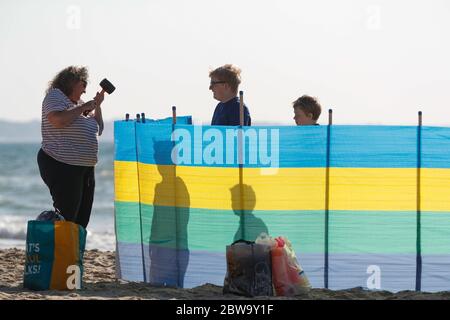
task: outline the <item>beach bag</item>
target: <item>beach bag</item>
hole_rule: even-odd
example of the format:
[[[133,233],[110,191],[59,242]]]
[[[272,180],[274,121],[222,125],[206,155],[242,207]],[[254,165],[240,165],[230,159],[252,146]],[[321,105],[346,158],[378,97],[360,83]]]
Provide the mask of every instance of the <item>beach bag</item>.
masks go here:
[[[86,236],[86,230],[81,226],[72,222],[66,221],[34,221],[28,221],[26,245],[26,257],[24,275],[24,287],[33,290],[71,290],[81,288],[82,284],[83,262],[83,256],[85,248]]]
[[[248,241],[243,240],[239,240],[226,247],[226,251],[227,273],[224,281],[223,294],[229,293],[251,297],[258,296],[272,296],[273,292],[271,266],[271,255],[269,246]]]
[[[54,209],[56,210],[49,210],[41,212],[35,220],[42,221],[53,221],[51,222],[58,221],[65,221],[65,219],[60,213],[58,209]]]
[[[278,237],[274,239],[276,243],[271,249],[272,261],[272,275],[275,292],[277,296],[291,296],[303,293],[311,288],[309,281],[305,273],[297,259],[295,253],[289,240],[284,237]]]

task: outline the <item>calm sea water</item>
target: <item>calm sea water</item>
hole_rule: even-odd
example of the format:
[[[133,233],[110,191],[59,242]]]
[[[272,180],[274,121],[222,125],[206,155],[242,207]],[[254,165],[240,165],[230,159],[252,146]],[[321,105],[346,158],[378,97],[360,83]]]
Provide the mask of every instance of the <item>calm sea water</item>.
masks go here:
[[[52,200],[47,187],[40,177],[36,158],[40,143],[21,143],[19,144],[0,144],[0,248],[17,247],[23,249],[25,245],[27,221],[35,219],[40,212],[52,209]],[[102,250],[114,250],[115,246],[114,221],[114,187],[113,166],[114,148],[113,143],[101,143],[99,149],[99,161],[96,167],[96,190],[91,218],[88,228],[87,249],[96,248]]]

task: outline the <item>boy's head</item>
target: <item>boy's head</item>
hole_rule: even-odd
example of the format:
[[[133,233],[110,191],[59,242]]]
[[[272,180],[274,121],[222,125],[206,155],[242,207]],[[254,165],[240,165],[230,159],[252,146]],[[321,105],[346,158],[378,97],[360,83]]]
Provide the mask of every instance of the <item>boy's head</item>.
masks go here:
[[[239,85],[241,82],[241,78],[240,76],[241,70],[237,67],[230,64],[225,65],[210,71],[209,76],[211,80],[209,89],[213,91],[214,97],[217,101],[225,102],[237,95]]]
[[[293,102],[294,114],[295,114],[294,119],[297,125],[315,125],[321,113],[321,106],[317,99],[313,97],[307,95],[303,95],[295,101]]]

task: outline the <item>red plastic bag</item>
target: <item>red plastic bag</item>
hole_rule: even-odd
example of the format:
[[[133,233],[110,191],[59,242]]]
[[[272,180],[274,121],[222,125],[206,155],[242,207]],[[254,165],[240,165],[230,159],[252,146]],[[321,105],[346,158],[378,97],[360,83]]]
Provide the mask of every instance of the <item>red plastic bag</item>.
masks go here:
[[[279,296],[290,296],[299,294],[311,288],[309,281],[297,260],[295,253],[289,240],[284,237],[278,237],[274,239],[266,235],[262,235],[262,237],[259,237],[256,242],[262,243],[271,244],[272,274],[272,279],[276,295]]]

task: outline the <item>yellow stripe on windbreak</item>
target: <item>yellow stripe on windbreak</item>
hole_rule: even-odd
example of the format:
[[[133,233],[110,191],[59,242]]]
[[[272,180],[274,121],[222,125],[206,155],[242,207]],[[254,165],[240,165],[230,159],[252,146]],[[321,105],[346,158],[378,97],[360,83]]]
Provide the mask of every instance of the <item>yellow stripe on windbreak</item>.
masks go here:
[[[239,184],[239,168],[192,167],[180,166],[175,169],[178,178],[174,194],[174,166],[159,166],[139,163],[141,200],[144,204],[230,210],[234,206],[240,207],[240,201],[235,193],[230,192],[230,188]],[[393,168],[330,168],[330,210],[373,211],[417,211],[417,169]],[[245,197],[244,210],[325,210],[325,168],[278,168],[276,174],[264,175],[262,169],[243,168],[243,182],[253,188],[254,197],[251,190],[245,189]],[[450,169],[421,169],[421,211],[450,211]],[[116,201],[139,202],[136,174],[132,173],[137,163],[115,161]],[[175,202],[175,192],[178,198]]]
[[[137,166],[137,162],[132,162],[114,161],[114,176],[115,200],[118,201],[139,202],[139,194],[138,192],[139,188],[138,183]]]
[[[59,290],[68,290],[67,285],[67,278],[71,275],[67,273],[67,268],[72,265],[77,265],[79,258],[79,228],[77,224],[65,221],[56,221],[54,225],[55,230],[54,235],[55,235],[54,242],[54,260],[52,270],[50,288],[48,289]]]
[[[408,169],[380,168],[331,168],[330,173],[330,208],[334,210],[350,210],[417,211],[417,180],[418,172],[416,168]],[[450,212],[450,169],[439,169],[421,168],[420,173],[420,211]]]
[[[422,211],[450,211],[450,169],[421,169],[421,203]]]
[[[387,211],[415,211],[417,206],[416,195],[416,169],[370,168],[330,168],[330,209],[334,210]]]
[[[231,210],[233,203],[238,206],[240,202],[237,192],[232,193],[230,189],[239,185],[239,169],[235,168],[187,167],[177,166],[176,171],[178,178],[176,190],[177,200],[175,204],[174,191],[174,166],[163,165],[159,166],[139,163],[139,168],[141,203],[165,206],[188,206],[196,208],[223,209]],[[261,175],[261,169],[246,169],[244,171],[244,183],[249,185],[253,188],[255,196],[251,196],[249,190],[245,189],[245,200],[244,209],[267,210],[292,210],[292,199],[312,210],[319,210],[324,207],[325,192],[324,181],[325,169],[296,169],[295,177],[288,169],[280,170],[274,175]],[[130,193],[137,182],[133,176],[128,177],[122,172],[130,172],[134,163],[115,161],[116,201],[136,202],[139,197],[137,193]],[[128,192],[119,192],[126,189]]]

